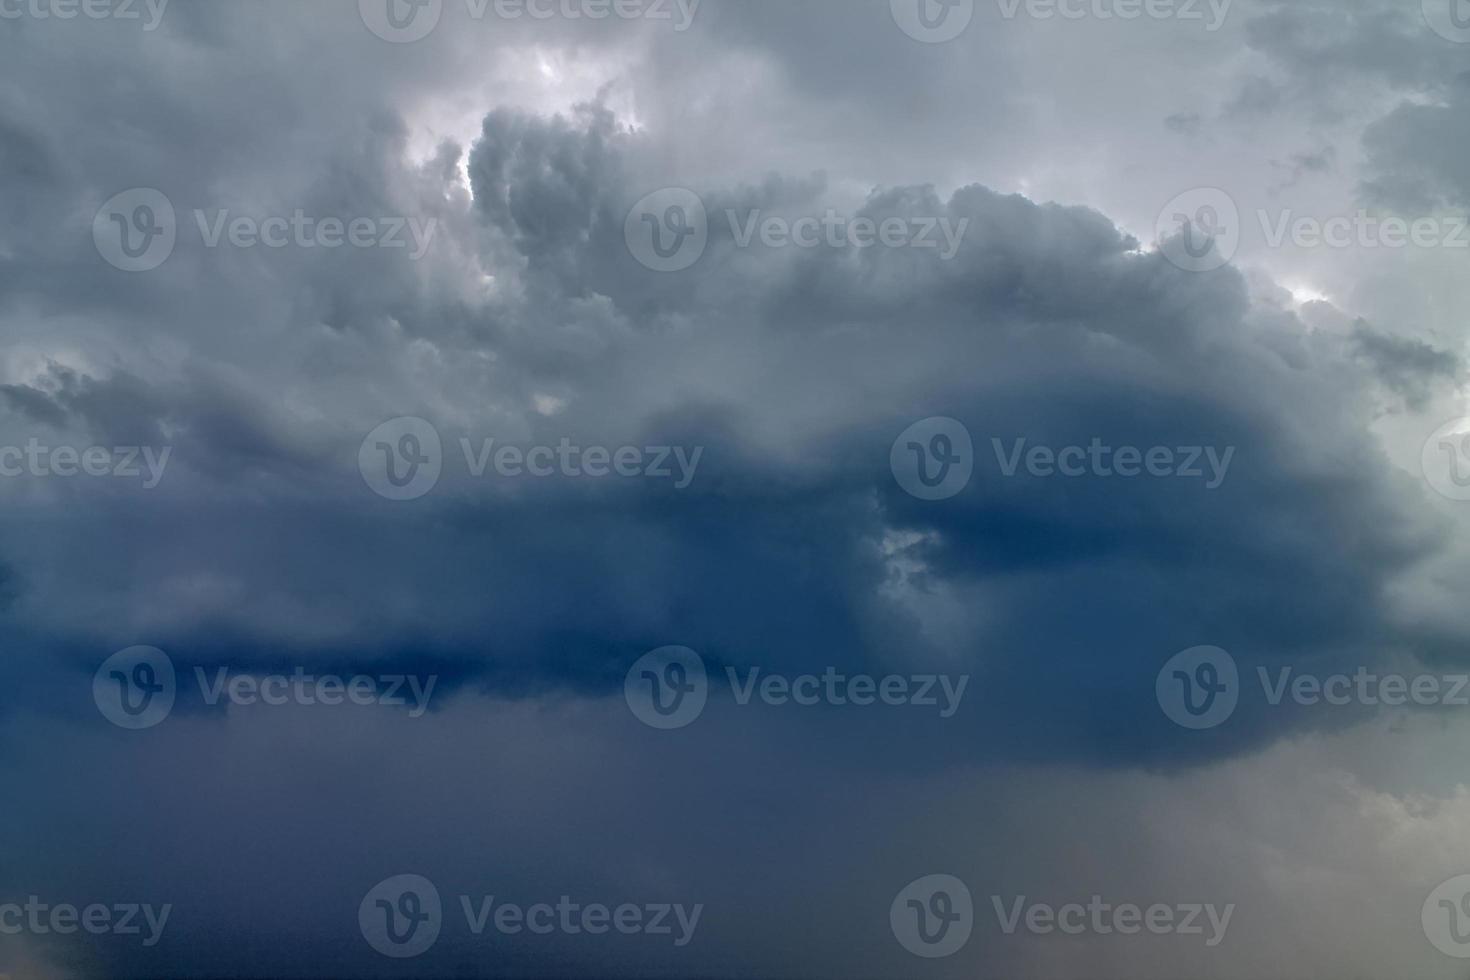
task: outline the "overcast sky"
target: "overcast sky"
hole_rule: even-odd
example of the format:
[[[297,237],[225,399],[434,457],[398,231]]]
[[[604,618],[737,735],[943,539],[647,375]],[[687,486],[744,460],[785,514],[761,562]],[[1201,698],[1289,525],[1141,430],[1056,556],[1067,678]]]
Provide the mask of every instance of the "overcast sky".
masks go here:
[[[633,977],[1454,980],[1470,973],[1470,709],[1470,426],[1464,357],[1470,336],[1470,5],[1458,0],[803,0],[0,0],[0,798],[0,976],[10,980],[244,977]],[[470,909],[502,903],[637,906],[643,929],[475,930]],[[371,926],[413,917],[401,875],[433,883],[438,935],[402,943]],[[1076,930],[1027,925],[1026,909],[1108,905]],[[57,929],[56,906],[107,906],[107,927]],[[1169,909],[1171,929],[1115,929],[1125,905]],[[1196,904],[1203,932],[1177,927]],[[139,935],[117,923],[136,904]]]

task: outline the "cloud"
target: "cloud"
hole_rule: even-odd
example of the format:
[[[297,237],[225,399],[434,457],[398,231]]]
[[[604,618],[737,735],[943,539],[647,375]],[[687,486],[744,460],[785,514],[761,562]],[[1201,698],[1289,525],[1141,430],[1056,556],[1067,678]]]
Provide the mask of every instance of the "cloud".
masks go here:
[[[223,964],[253,973],[405,975],[361,946],[350,911],[377,880],[416,868],[453,890],[708,902],[705,944],[673,962],[642,946],[514,945],[495,966],[528,974],[844,974],[912,970],[886,930],[887,903],[908,880],[948,868],[985,890],[1238,899],[1242,940],[1208,963],[1189,947],[977,942],[955,975],[985,963],[1017,976],[1317,973],[1439,966],[1414,933],[1415,902],[1454,866],[1463,799],[1439,716],[1282,710],[1249,698],[1219,730],[1186,733],[1159,711],[1154,678],[1171,655],[1202,643],[1229,649],[1247,679],[1288,666],[1326,674],[1421,661],[1463,668],[1464,518],[1418,478],[1422,441],[1461,398],[1455,255],[1362,268],[1375,257],[1243,252],[1238,266],[1186,273],[1149,240],[1160,204],[1183,188],[1227,184],[1246,214],[1276,191],[1303,208],[1356,207],[1355,194],[1455,206],[1466,200],[1455,53],[1386,3],[1245,4],[1217,38],[1178,25],[986,20],[949,45],[924,45],[898,32],[887,3],[764,5],[706,2],[695,26],[473,21],[456,4],[422,43],[395,46],[366,31],[352,5],[177,5],[154,37],[106,23],[20,21],[0,34],[0,303],[0,446],[169,447],[170,463],[157,488],[122,479],[4,479],[0,590],[10,696],[0,702],[0,765],[32,806],[0,813],[0,838],[29,842],[0,878],[0,897],[33,889],[178,902],[179,941],[155,956],[105,943],[61,950],[75,975],[192,975]],[[109,653],[138,643],[164,648],[183,669],[435,673],[441,693],[426,716],[212,706],[187,689],[167,723],[146,733],[112,731],[91,702],[92,673]],[[777,673],[966,673],[971,685],[955,717],[740,708],[724,681],[726,667]],[[421,259],[386,248],[209,247],[199,218],[293,216],[413,219],[437,229]],[[702,452],[693,481],[474,475],[473,454],[493,446],[674,447]],[[621,703],[625,671],[643,652],[674,643],[698,650],[716,678],[708,716],[682,735],[644,729]],[[178,244],[158,270],[128,274],[104,262],[91,237],[97,207],[129,186],[157,188],[178,212]],[[942,502],[907,494],[890,467],[894,440],[916,422],[941,415],[964,425],[976,451],[969,485]],[[402,503],[374,495],[358,466],[367,433],[411,415],[440,436],[443,472],[427,496]],[[704,252],[686,270],[661,274],[640,263],[625,237],[631,208],[666,187],[695,195],[709,220]],[[1217,479],[1047,475],[1009,459],[1093,447],[1229,460]],[[757,229],[830,217],[844,226],[958,228],[955,249],[770,243]],[[483,948],[450,938],[434,968],[481,970]],[[1306,283],[1335,299],[1297,309],[1277,283]],[[137,847],[104,848],[78,869],[76,842],[123,836]],[[1335,916],[1320,894],[1350,896]]]

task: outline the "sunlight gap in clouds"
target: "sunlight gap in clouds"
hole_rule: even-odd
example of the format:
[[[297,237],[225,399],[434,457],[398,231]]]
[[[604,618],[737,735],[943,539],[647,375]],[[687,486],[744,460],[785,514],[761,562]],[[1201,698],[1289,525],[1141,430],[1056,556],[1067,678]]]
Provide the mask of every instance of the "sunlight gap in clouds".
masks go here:
[[[468,159],[471,148],[480,137],[483,118],[496,107],[512,107],[544,116],[570,113],[577,105],[600,100],[623,123],[635,129],[641,126],[631,89],[618,84],[635,61],[631,53],[605,52],[598,58],[581,49],[538,45],[497,49],[493,61],[486,61],[488,73],[456,90],[438,93],[434,99],[414,107],[408,115],[411,128],[408,157],[416,166],[429,162],[446,140],[455,142],[464,150],[459,164],[460,178],[469,188]]]
[[[1331,302],[1330,297],[1318,288],[1297,282],[1282,285],[1291,293],[1294,304],[1299,307],[1314,302]]]

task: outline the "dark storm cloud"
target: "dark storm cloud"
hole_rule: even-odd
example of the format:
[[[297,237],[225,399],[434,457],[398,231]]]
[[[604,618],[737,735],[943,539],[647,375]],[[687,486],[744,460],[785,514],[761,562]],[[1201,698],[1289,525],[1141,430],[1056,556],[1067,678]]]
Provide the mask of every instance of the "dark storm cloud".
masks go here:
[[[461,439],[514,431],[526,442],[651,443],[705,447],[704,466],[690,489],[567,481],[528,486],[449,478],[432,497],[408,507],[371,498],[352,469],[360,432],[268,402],[264,391],[310,381],[319,368],[307,361],[298,383],[186,361],[167,384],[59,373],[11,399],[97,430],[170,439],[178,459],[165,496],[78,520],[121,553],[147,555],[147,577],[125,564],[78,573],[76,545],[17,533],[9,550],[19,565],[105,615],[67,624],[35,596],[17,625],[91,639],[99,653],[140,641],[163,646],[182,658],[266,667],[292,659],[312,664],[437,662],[447,678],[502,692],[615,693],[625,664],[653,646],[681,642],[722,663],[795,671],[945,664],[978,677],[965,722],[976,735],[956,757],[1082,758],[1112,764],[1162,761],[1183,749],[1153,704],[1152,675],[1175,650],[1205,642],[1229,647],[1247,668],[1301,661],[1368,663],[1408,637],[1390,632],[1380,596],[1392,577],[1432,550],[1411,486],[1398,484],[1359,427],[1368,419],[1363,375],[1345,351],[1290,338],[1252,312],[1242,280],[1229,269],[1202,276],[1181,272],[1092,212],[966,187],[946,201],[926,186],[875,190],[859,213],[871,218],[930,215],[969,225],[953,262],[920,250],[739,248],[723,212],[821,213],[824,181],[769,177],[741,188],[700,187],[717,230],[696,268],[666,276],[637,267],[622,240],[631,202],[678,175],[652,172],[640,138],[598,106],[561,119],[492,112],[469,159],[475,217],[446,215],[460,250],[485,242],[498,277],[527,286],[485,303],[433,298],[372,257],[344,257],[342,267],[253,263],[230,274],[269,276],[275,295],[369,279],[369,297],[323,337],[322,358],[374,336],[370,311],[402,294],[400,355],[419,337],[493,358],[486,377],[503,405],[554,389],[568,405],[550,418],[510,407],[455,420],[440,405],[376,396],[377,416],[420,413],[438,421],[451,459]],[[1179,482],[1002,478],[992,441],[1235,448],[1234,468],[1217,491]],[[975,434],[980,471],[964,496],[933,506],[904,495],[888,470],[888,446],[909,423],[933,414],[960,418]],[[376,152],[335,164],[332,213],[376,213],[402,174]],[[928,635],[909,600],[933,591],[986,610],[982,618],[945,637]],[[1279,712],[1233,737],[1189,743],[1206,755],[1270,737],[1292,717]],[[452,211],[445,167],[416,170],[421,199]]]
[[[1393,843],[1346,893],[1401,896],[1378,879],[1417,832],[1437,873],[1457,825],[1398,820],[1394,799],[1322,791],[1359,820],[1348,829],[1296,811],[1298,770],[1264,757],[1366,715],[1242,706],[1228,727],[1187,734],[1159,712],[1153,679],[1171,654],[1202,643],[1227,647],[1241,666],[1351,672],[1419,651],[1461,664],[1464,633],[1401,605],[1419,570],[1453,550],[1456,529],[1370,430],[1386,414],[1445,398],[1461,375],[1453,345],[1320,310],[1257,301],[1236,269],[1184,273],[1101,211],[998,191],[1074,162],[1059,98],[1096,94],[1108,150],[1076,183],[1107,185],[1165,141],[1189,146],[1223,110],[1245,150],[1314,180],[1334,174],[1326,136],[1256,143],[1257,129],[1307,104],[1325,120],[1369,85],[1437,91],[1460,65],[1401,5],[1362,2],[1242,7],[1246,34],[1269,64],[1239,76],[1226,41],[1127,49],[1135,64],[1072,23],[1073,57],[1027,48],[1034,25],[978,20],[963,40],[928,47],[898,33],[885,3],[717,4],[682,38],[624,25],[467,23],[454,8],[432,39],[393,46],[366,31],[353,5],[177,3],[154,36],[100,24],[18,23],[0,29],[0,443],[166,444],[174,457],[156,489],[116,480],[0,481],[0,628],[10,680],[0,704],[0,763],[23,806],[1,807],[0,895],[32,890],[179,902],[176,941],[155,955],[102,943],[53,948],[62,975],[660,974],[902,975],[914,968],[885,932],[887,904],[906,880],[942,867],[1032,892],[1101,879],[1119,892],[1270,892],[1242,921],[1253,941],[1224,966],[1148,948],[1107,957],[977,941],[955,973],[1055,977],[1068,971],[1166,976],[1312,971],[1306,944],[1261,926],[1333,877],[1342,854]],[[477,946],[460,936],[402,969],[364,947],[351,913],[369,886],[406,869],[436,877],[445,891],[709,902],[707,942],[687,960],[628,945]],[[954,719],[822,707],[806,715],[737,707],[720,680],[706,717],[682,735],[643,728],[620,701],[625,670],[641,653],[669,643],[695,647],[711,668],[973,675]],[[151,732],[119,732],[96,713],[90,682],[103,657],[133,643],[164,647],[183,670],[434,673],[440,686],[428,714],[236,710],[183,694],[176,714]],[[248,215],[413,216],[439,224],[419,262],[380,250],[206,249],[194,228],[195,209]],[[677,446],[704,449],[694,481],[470,478],[458,441]],[[1441,202],[1465,198],[1459,95],[1393,112],[1366,139],[1385,181]],[[829,207],[848,217],[942,219],[967,229],[952,261],[929,249],[742,247],[725,214],[819,218]],[[1234,452],[1222,481],[1005,475],[994,445],[1207,447]],[[159,188],[187,233],[161,269],[128,275],[102,262],[89,233],[100,202],[131,185]],[[357,469],[363,437],[385,418],[428,418],[443,438],[447,471],[431,494],[407,503],[375,497]],[[669,185],[696,191],[712,220],[706,253],[689,270],[657,275],[630,255],[623,228],[635,201]],[[906,494],[889,468],[893,440],[915,420],[958,418],[974,436],[977,470],[964,493],[933,503]],[[1139,76],[1174,77],[1185,91],[1122,127]],[[1380,937],[1331,909],[1334,965]],[[515,81],[555,78],[551,110]],[[1194,160],[1165,176],[1181,189],[1204,181]],[[599,94],[576,108],[566,96],[586,73]],[[1287,835],[1237,827],[1279,813]],[[438,125],[468,103],[472,132]],[[1326,783],[1336,756],[1299,761]]]

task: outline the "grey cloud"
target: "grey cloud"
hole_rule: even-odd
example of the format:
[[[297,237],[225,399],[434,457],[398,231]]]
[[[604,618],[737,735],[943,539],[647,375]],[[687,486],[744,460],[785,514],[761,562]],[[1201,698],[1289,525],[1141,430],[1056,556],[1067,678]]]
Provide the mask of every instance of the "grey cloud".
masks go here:
[[[1463,533],[1379,426],[1450,398],[1460,371],[1454,336],[1292,307],[1263,271],[1182,272],[1144,241],[1162,197],[1235,168],[1268,188],[1276,159],[1305,177],[1293,194],[1364,177],[1351,169],[1360,131],[1304,139],[1300,121],[1341,124],[1363,91],[1438,92],[1454,62],[1399,10],[1371,2],[1242,7],[1255,61],[1227,141],[1194,144],[1243,74],[1234,37],[1202,38],[1176,25],[977,23],[955,44],[925,46],[897,32],[886,3],[706,4],[693,31],[676,37],[644,25],[466,23],[453,3],[440,30],[419,44],[389,45],[364,30],[353,4],[177,5],[155,37],[25,22],[0,34],[0,209],[0,443],[42,432],[175,446],[168,478],[155,490],[64,481],[6,483],[0,767],[30,805],[0,809],[2,897],[33,886],[159,891],[178,904],[179,943],[153,957],[103,944],[56,949],[62,970],[83,977],[248,972],[386,976],[497,969],[533,974],[912,971],[886,933],[887,902],[906,880],[947,867],[1032,890],[1103,878],[1132,897],[1198,883],[1260,903],[1239,925],[1254,941],[1220,961],[1086,944],[1062,957],[980,936],[953,973],[997,963],[1013,975],[1257,975],[1265,963],[1319,969],[1272,921],[1298,905],[1263,886],[1291,849],[1293,898],[1332,878],[1304,837],[1351,809],[1334,853],[1359,855],[1418,832],[1414,859],[1360,930],[1300,913],[1338,967],[1382,945],[1424,964],[1404,902],[1456,837],[1452,819],[1425,832],[1404,801],[1453,777],[1384,764],[1371,791],[1291,795],[1295,772],[1369,765],[1357,734],[1376,712],[1299,713],[1248,703],[1220,730],[1185,734],[1158,711],[1153,678],[1172,653],[1204,642],[1229,648],[1243,669],[1385,667],[1407,650],[1463,664],[1463,626],[1415,614],[1424,576],[1455,556]],[[671,963],[636,947],[518,946],[490,965],[461,937],[418,965],[374,960],[353,930],[352,905],[377,880],[415,867],[456,888],[706,901],[706,945]],[[188,667],[432,670],[444,699],[423,717],[262,717],[181,699],[177,714],[151,733],[112,732],[89,699],[92,672],[108,653],[139,642],[160,646]],[[685,739],[640,727],[619,700],[628,664],[669,642],[695,647],[713,669],[965,672],[973,677],[962,710],[945,722],[842,711],[750,719],[719,695]],[[442,229],[419,263],[374,251],[210,250],[186,240],[157,272],[130,276],[101,263],[89,235],[97,204],[133,185],[160,187],[180,209],[419,215]],[[460,438],[510,443],[701,446],[699,477],[683,492],[655,481],[477,480],[451,465]],[[1002,476],[990,440],[1083,446],[1095,438],[1117,445],[1233,447],[1221,487]],[[829,208],[862,217],[923,216],[970,222],[953,261],[919,250],[740,247],[718,218],[727,210],[806,216]],[[1366,134],[1374,178],[1453,201],[1466,190],[1453,130],[1463,105],[1404,105]],[[408,504],[375,497],[356,468],[361,439],[382,420],[409,414],[432,421],[449,453],[438,487]],[[668,185],[695,189],[717,221],[701,261],[667,276],[640,267],[622,239],[632,203]],[[919,502],[895,483],[888,452],[908,424],[938,414],[962,420],[980,453],[973,482],[951,501]],[[1353,872],[1376,884],[1399,851]],[[122,834],[141,845],[127,848],[77,848]],[[1172,79],[1164,93],[1137,91],[1142,76]],[[1077,806],[1102,816],[1077,836]]]

